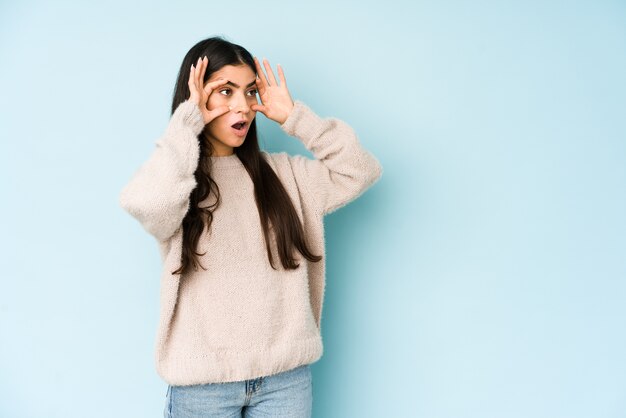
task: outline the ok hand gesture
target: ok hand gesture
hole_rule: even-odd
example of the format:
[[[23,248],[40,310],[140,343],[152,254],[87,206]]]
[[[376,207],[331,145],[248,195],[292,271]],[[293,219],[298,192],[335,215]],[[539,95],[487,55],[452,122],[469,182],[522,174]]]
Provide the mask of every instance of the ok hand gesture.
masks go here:
[[[190,94],[189,100],[197,104],[201,111],[205,126],[218,116],[229,112],[230,108],[225,105],[219,106],[213,109],[208,109],[208,99],[213,90],[227,82],[225,78],[220,78],[208,83],[203,86],[203,81],[205,72],[208,65],[208,57],[198,58],[196,65],[192,65],[190,71],[188,83]]]
[[[285,77],[281,65],[277,66],[281,85],[279,86],[275,78],[268,60],[264,59],[264,65],[269,75],[269,82],[259,64],[258,58],[254,57],[257,72],[259,78],[256,83],[258,91],[262,104],[254,104],[250,106],[252,110],[261,112],[268,118],[282,125],[288,117],[294,105],[288,90]]]

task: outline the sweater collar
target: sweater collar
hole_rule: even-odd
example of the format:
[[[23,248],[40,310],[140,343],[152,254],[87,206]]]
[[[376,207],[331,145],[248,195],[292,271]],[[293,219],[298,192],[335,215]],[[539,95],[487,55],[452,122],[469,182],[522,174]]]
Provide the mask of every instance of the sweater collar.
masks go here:
[[[236,153],[226,156],[210,156],[212,167],[213,168],[217,169],[242,166],[242,163]]]

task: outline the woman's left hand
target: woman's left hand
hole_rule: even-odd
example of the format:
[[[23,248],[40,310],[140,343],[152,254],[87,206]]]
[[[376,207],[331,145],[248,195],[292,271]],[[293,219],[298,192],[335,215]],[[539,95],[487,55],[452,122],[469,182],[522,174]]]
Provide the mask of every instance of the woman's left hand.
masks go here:
[[[289,93],[282,67],[278,64],[278,72],[281,83],[279,86],[267,59],[264,59],[264,65],[269,75],[269,82],[261,68],[258,59],[254,57],[258,78],[256,83],[258,91],[262,104],[254,104],[250,106],[252,110],[261,112],[268,118],[275,121],[281,125],[285,122],[294,106],[294,103]]]

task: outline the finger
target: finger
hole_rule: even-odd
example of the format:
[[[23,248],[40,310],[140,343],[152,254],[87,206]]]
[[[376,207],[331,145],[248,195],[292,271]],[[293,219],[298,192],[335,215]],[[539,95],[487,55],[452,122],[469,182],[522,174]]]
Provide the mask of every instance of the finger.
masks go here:
[[[211,110],[209,110],[210,119],[212,120],[230,111],[229,107],[225,105],[223,105]]]
[[[256,76],[255,83],[259,96],[265,95],[264,94],[265,90],[265,86],[258,74]]]
[[[210,94],[212,90],[226,83],[228,81],[224,78],[220,78],[218,79],[217,79],[207,83],[204,87],[204,91],[208,94]]]
[[[190,71],[190,73],[188,83],[189,89],[191,94],[194,94],[197,90],[196,91],[195,80],[195,69],[194,65],[192,65]]]
[[[266,106],[258,104],[252,104],[251,107],[251,109],[255,111],[259,111],[265,114],[267,110]]]
[[[257,69],[257,73],[259,74],[261,81],[262,86],[260,87],[264,89],[265,87],[269,85],[269,84],[266,77],[264,72],[263,71],[257,58],[256,57],[254,58],[256,65]]]
[[[203,82],[205,76],[206,70],[208,66],[208,59],[205,55],[202,59],[202,65],[200,78],[202,86]]]
[[[201,59],[199,63],[196,67],[195,75],[195,79],[197,87],[199,94],[202,90],[201,89],[203,84],[202,79],[203,81],[204,67],[204,63],[202,59]]]
[[[278,85],[278,84],[274,76],[273,70],[272,69],[267,59],[264,59],[264,65],[269,76],[271,85]]]
[[[256,70],[257,76],[257,86],[260,87],[264,84],[265,80],[260,77],[264,75],[263,73],[257,57],[255,55],[253,58]]]
[[[277,64],[277,66],[279,77],[281,81],[281,86],[286,87],[287,84],[286,81],[282,67],[280,64]]]
[[[198,89],[199,90],[202,85],[200,78],[201,74],[202,62],[200,58],[198,58],[197,65],[196,64],[197,70],[195,73],[195,82]]]

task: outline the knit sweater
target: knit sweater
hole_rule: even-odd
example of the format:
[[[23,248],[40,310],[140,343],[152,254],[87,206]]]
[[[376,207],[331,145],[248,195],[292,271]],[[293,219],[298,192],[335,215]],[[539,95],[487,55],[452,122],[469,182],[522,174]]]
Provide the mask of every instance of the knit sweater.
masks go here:
[[[222,202],[214,211],[210,233],[205,230],[198,245],[199,261],[205,268],[179,275],[170,273],[180,267],[182,248],[182,221],[190,206],[189,197],[196,185],[194,173],[198,166],[200,151],[199,135],[205,127],[199,107],[187,100],[177,107],[151,155],[136,172],[120,194],[119,203],[129,213],[157,240],[163,265],[160,281],[160,311],[154,358],[158,375],[170,385],[187,385],[238,381],[271,375],[317,361],[322,355],[321,320],[325,283],[324,217],[355,199],[382,176],[382,166],[372,154],[362,147],[353,129],[340,119],[320,117],[301,101],[297,100],[281,129],[289,135],[299,139],[316,158],[260,151],[286,189],[303,224],[306,241],[313,253],[324,256],[320,262],[310,262],[294,249],[294,256],[301,267],[295,270],[283,269],[277,251],[273,252],[276,271],[270,266],[254,194],[254,184],[236,153],[228,156],[209,156],[213,163],[211,176],[219,186]],[[204,207],[216,201],[213,193],[200,205]],[[276,240],[271,231],[271,248],[276,251]]]

